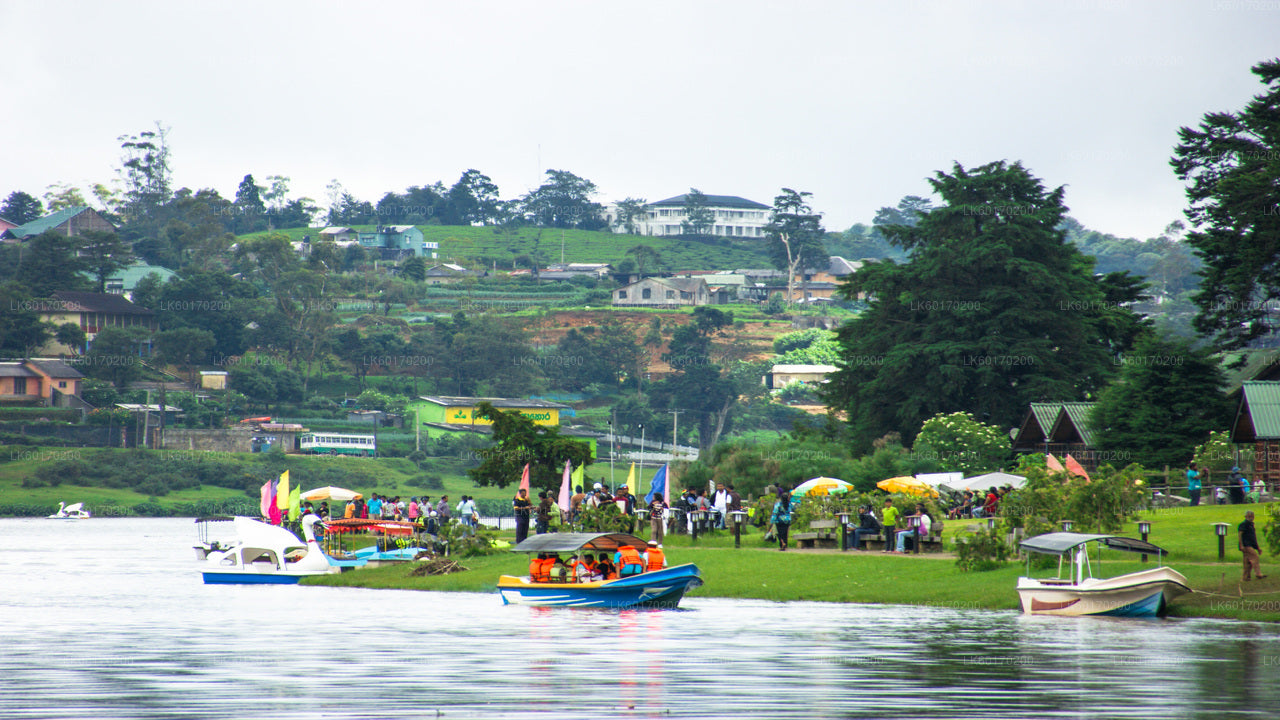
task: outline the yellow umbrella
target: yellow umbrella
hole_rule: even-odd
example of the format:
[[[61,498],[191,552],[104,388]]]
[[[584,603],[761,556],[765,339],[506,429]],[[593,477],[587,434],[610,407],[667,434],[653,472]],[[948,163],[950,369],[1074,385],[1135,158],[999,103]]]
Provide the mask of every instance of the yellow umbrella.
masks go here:
[[[880,481],[876,484],[878,488],[891,493],[903,493],[921,496],[938,497],[939,493],[923,481],[911,476],[900,476]]]
[[[313,489],[301,494],[299,499],[309,501],[332,500],[339,501],[350,501],[356,499],[362,498],[363,494],[337,487],[329,486]]]
[[[853,486],[849,483],[840,479],[825,477],[816,477],[802,483],[792,491],[792,496],[804,496],[838,494],[848,492]]]

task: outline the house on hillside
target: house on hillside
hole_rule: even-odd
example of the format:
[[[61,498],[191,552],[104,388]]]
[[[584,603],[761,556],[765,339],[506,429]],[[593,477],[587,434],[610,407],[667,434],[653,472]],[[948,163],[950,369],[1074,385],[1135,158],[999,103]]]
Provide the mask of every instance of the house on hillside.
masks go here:
[[[854,272],[862,266],[862,261],[850,261],[839,256],[830,256],[825,267],[809,268],[797,273],[794,279],[790,301],[796,303],[816,303],[835,299],[839,283],[844,277]],[[774,294],[780,294],[785,298],[787,294],[787,271],[772,269],[736,271],[747,275],[753,283],[742,292],[745,298],[762,302]]]
[[[420,396],[417,400],[406,404],[405,416],[413,418],[415,424],[433,424],[472,428],[492,426],[492,421],[477,416],[479,402],[487,402],[496,409],[505,412],[517,412],[537,425],[548,426],[559,426],[562,413],[572,416],[572,408],[566,405],[537,399],[437,396]]]
[[[836,372],[837,367],[829,365],[801,364],[779,364],[772,367],[770,372],[763,379],[766,388],[773,390],[783,388],[793,383],[810,384],[821,384],[826,382],[829,374]]]
[[[0,239],[24,241],[50,230],[71,237],[80,235],[87,231],[116,232],[116,227],[90,206],[75,206],[51,213],[37,220],[22,225],[9,228],[0,233]]]
[[[141,280],[151,274],[156,274],[162,284],[177,274],[164,267],[150,265],[144,261],[137,261],[128,267],[116,272],[106,279],[105,292],[109,294],[122,295],[132,301],[133,291]]]
[[[66,291],[56,291],[50,300],[40,301],[39,315],[42,321],[58,325],[69,323],[77,324],[85,333],[86,340],[84,348],[70,348],[51,339],[40,352],[48,354],[79,354],[89,349],[98,333],[106,327],[141,327],[149,331],[148,336],[139,346],[139,356],[150,356],[151,336],[159,329],[156,315],[152,310],[136,305],[121,295],[116,294]]]
[[[63,407],[79,407],[83,405],[79,398],[83,375],[59,359],[34,358],[17,361],[0,362],[0,404]]]
[[[425,282],[430,285],[454,284],[478,275],[478,273],[456,264],[448,263],[439,263],[428,268],[425,272]]]
[[[648,277],[627,285],[612,292],[612,305],[622,307],[630,306],[637,307],[672,308],[686,306],[697,306],[710,304],[711,296],[707,283],[701,278],[666,278]]]
[[[1012,450],[1016,453],[1050,453],[1061,459],[1069,454],[1087,470],[1091,471],[1097,468],[1100,458],[1096,443],[1096,434],[1090,417],[1095,403],[1083,402],[1059,402],[1055,403],[1030,403],[1028,411],[1013,437]]]
[[[3,238],[6,232],[11,229],[18,227],[18,224],[10,221],[0,216],[0,238]]]
[[[320,240],[328,240],[340,244],[359,241],[359,232],[353,228],[336,226],[334,227],[327,227],[319,231],[318,235]]]
[[[715,221],[709,233],[721,237],[752,238],[764,238],[772,207],[737,196],[719,195],[705,195],[707,209],[711,211]],[[688,220],[685,208],[687,193],[646,205],[644,215],[634,220],[636,234],[654,236],[677,236],[683,234],[682,224]],[[617,203],[605,206],[604,216],[612,232],[626,232],[623,223],[619,221]]]
[[[370,231],[357,231],[357,238],[361,246],[366,249],[380,254],[380,259],[397,261],[412,256],[435,258],[438,242],[426,242],[421,230],[411,225],[380,226]]]

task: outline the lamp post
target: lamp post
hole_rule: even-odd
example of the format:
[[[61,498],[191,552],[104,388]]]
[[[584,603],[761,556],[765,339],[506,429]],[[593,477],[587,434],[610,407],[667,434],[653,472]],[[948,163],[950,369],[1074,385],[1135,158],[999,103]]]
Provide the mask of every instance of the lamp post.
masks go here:
[[[1061,524],[1063,532],[1071,532],[1073,527],[1073,520],[1062,520]]]
[[[741,526],[744,521],[747,514],[745,510],[736,510],[730,512],[734,525],[734,536],[735,548],[740,548],[741,544]]]
[[[1141,537],[1144,542],[1148,541],[1151,525],[1151,521],[1138,521],[1138,527]],[[1147,554],[1142,554],[1140,559],[1143,563],[1147,562]]]
[[[614,422],[610,418],[609,425],[610,474],[610,485],[614,486],[614,458],[616,447],[614,432]]]
[[[645,430],[643,424],[639,425],[641,433],[639,460],[639,471],[637,475],[636,482],[638,484],[640,483],[643,476],[643,456],[645,448],[644,435]]]
[[[988,531],[994,531],[996,527],[996,518],[993,516],[987,518]]]
[[[1220,522],[1214,524],[1215,530],[1218,540],[1218,556],[1220,561],[1225,560],[1225,538],[1230,527],[1228,523]]]
[[[698,534],[699,526],[706,511],[698,510],[690,512],[691,524],[691,542],[696,543]]]
[[[922,539],[920,534],[921,522],[919,516],[912,516],[908,518],[908,528],[915,531],[913,541],[913,554],[919,554]]]
[[[852,513],[847,511],[837,513],[841,527],[841,551],[848,551],[848,523]]]

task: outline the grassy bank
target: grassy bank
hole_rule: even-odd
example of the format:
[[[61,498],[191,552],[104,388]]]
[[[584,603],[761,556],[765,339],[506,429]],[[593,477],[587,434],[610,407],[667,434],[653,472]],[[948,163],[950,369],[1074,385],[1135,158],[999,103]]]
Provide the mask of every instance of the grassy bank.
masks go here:
[[[966,609],[1017,610],[1016,579],[1025,573],[1025,565],[1015,562],[991,572],[965,573],[956,568],[953,556],[945,554],[889,555],[874,552],[802,551],[783,553],[764,545],[758,533],[743,538],[743,548],[735,549],[727,532],[700,538],[695,547],[687,536],[671,537],[664,543],[671,563],[696,562],[706,583],[690,595],[787,601],[796,600],[920,605]],[[1234,550],[1234,527],[1246,509],[1240,506],[1210,506],[1149,513],[1145,518],[1153,521],[1152,541],[1172,552],[1168,562],[1187,577],[1195,593],[1176,599],[1169,614],[1174,617],[1212,617],[1280,622],[1280,567],[1264,552],[1263,567],[1268,579],[1240,584],[1240,553]],[[303,581],[307,583],[354,587],[483,592],[494,592],[499,574],[526,574],[527,558],[506,553],[493,556],[461,559],[469,571],[441,577],[410,577],[411,567],[386,567]],[[1143,569],[1137,557],[1109,551],[1094,565],[1095,575],[1110,576]],[[1217,562],[1217,542],[1211,524],[1220,520],[1233,523],[1225,561]],[[1121,534],[1137,536],[1136,528],[1130,524]],[[1053,573],[1036,570],[1036,577]],[[1249,506],[1258,512],[1263,506]]]

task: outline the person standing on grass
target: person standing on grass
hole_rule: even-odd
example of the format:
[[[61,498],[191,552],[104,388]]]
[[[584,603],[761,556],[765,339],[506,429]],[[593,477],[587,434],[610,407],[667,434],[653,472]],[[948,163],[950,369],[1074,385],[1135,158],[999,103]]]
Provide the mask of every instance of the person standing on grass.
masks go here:
[[[780,551],[786,551],[789,529],[792,519],[792,507],[790,492],[782,491],[772,511],[771,521],[775,528]]]
[[[899,511],[894,507],[890,498],[886,498],[883,513],[883,529],[882,534],[884,539],[884,543],[882,551],[886,553],[891,552],[896,538],[895,533],[899,516]]]
[[[1254,511],[1246,511],[1244,520],[1238,527],[1238,546],[1243,555],[1243,570],[1242,581],[1251,581],[1251,574],[1255,575],[1258,580],[1267,577],[1261,573],[1260,564],[1260,548],[1258,544],[1254,522]]]
[[[1200,503],[1202,484],[1200,473],[1194,461],[1189,463],[1186,475],[1191,506],[1198,506]]]
[[[512,502],[516,525],[516,545],[522,542],[528,537],[530,519],[532,510],[532,504],[528,497],[528,490],[521,487]]]

